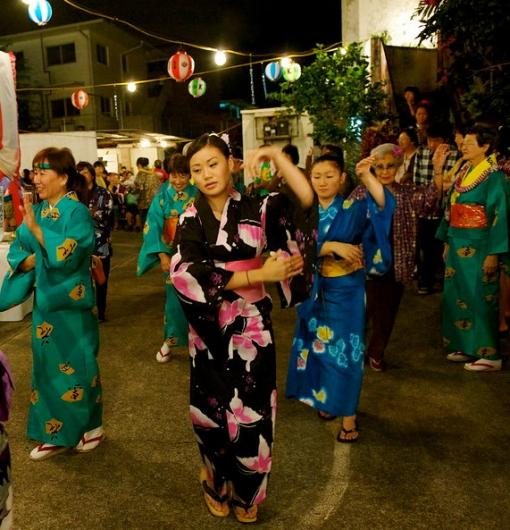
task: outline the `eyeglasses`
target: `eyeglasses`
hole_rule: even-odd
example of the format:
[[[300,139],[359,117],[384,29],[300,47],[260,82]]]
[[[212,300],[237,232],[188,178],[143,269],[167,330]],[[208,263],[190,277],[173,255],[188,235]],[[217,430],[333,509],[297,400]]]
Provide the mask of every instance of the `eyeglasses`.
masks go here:
[[[377,164],[376,166],[375,164],[375,169],[378,170],[394,169],[396,166],[396,164],[386,164],[388,165]]]

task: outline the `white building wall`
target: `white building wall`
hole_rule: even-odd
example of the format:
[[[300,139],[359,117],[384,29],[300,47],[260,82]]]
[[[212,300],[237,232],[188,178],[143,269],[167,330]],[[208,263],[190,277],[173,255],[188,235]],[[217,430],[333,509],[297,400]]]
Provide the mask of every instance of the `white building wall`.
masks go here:
[[[389,44],[397,46],[418,46],[418,35],[420,31],[420,24],[418,19],[413,17],[420,0],[342,0],[342,37],[344,43],[357,42],[364,42],[374,35],[379,35],[386,31],[390,37]],[[423,42],[422,46],[432,47],[432,42]]]

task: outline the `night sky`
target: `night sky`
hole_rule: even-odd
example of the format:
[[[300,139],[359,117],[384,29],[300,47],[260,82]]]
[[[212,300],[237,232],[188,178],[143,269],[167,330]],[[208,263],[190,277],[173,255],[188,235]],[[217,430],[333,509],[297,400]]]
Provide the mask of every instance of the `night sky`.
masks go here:
[[[301,7],[296,0],[212,0],[75,0],[78,4],[128,21],[167,38],[214,47],[238,50],[254,54],[261,53],[279,54],[309,50],[319,44],[330,44],[341,41],[341,0],[322,0],[318,2],[308,2],[306,7]],[[251,101],[249,72],[248,68],[207,75],[208,93],[201,103],[213,98],[213,84],[215,88],[213,104],[217,106],[219,99]],[[1,0],[0,36],[27,31],[42,31],[27,17],[27,7],[19,0]],[[53,10],[53,16],[47,27],[83,21],[94,17],[84,14],[59,0],[50,0]],[[254,70],[256,78],[256,106],[271,106],[271,101],[265,98],[261,82],[262,66],[256,65]],[[196,72],[211,69],[211,56],[186,47],[184,48],[196,58]],[[163,56],[171,56],[179,47],[152,40],[152,44],[161,48]],[[248,62],[247,58],[237,59],[229,58],[229,64],[236,62]],[[276,83],[267,83],[269,93],[277,88]],[[298,59],[303,66],[312,59]],[[148,41],[147,37],[140,35],[140,39]]]

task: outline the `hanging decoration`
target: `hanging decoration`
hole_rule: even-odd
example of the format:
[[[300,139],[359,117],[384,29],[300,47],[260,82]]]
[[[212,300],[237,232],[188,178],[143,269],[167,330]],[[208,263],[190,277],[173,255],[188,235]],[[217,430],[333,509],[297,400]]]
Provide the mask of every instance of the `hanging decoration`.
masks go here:
[[[250,79],[250,83],[251,101],[252,105],[256,105],[255,91],[254,76],[252,58],[251,53],[250,55],[250,62],[249,71]]]
[[[171,56],[168,62],[168,72],[171,77],[178,82],[183,82],[190,78],[194,71],[195,64],[193,58],[184,51],[179,51]]]
[[[89,105],[89,95],[84,89],[80,89],[72,93],[71,98],[72,105],[77,109],[82,110]]]
[[[265,99],[267,99],[267,93],[266,78],[264,69],[264,65],[262,63],[260,64],[261,70],[261,79],[263,88],[264,98]]]
[[[272,62],[268,63],[266,67],[265,68],[265,75],[269,80],[274,82],[281,78],[282,73],[282,69],[279,62],[275,61]]]
[[[198,98],[204,95],[206,91],[206,83],[200,76],[191,80],[188,85],[188,90],[189,94],[195,98]]]
[[[301,68],[299,64],[295,62],[292,62],[291,64],[283,69],[283,76],[286,81],[291,82],[297,81],[300,78],[301,74]]]
[[[47,0],[32,0],[29,5],[28,10],[28,14],[30,19],[39,26],[44,26],[51,19],[52,15],[52,8],[50,4]]]

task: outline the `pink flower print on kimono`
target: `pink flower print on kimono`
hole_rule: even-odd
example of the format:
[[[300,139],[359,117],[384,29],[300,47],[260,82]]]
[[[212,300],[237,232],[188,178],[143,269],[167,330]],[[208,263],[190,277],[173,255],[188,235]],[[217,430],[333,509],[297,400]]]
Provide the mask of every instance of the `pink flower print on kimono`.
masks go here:
[[[264,477],[262,482],[258,490],[251,503],[251,505],[259,505],[266,499],[266,495],[268,479],[267,473]]]
[[[259,442],[258,455],[254,457],[237,457],[240,462],[246,469],[248,473],[260,473],[262,474],[270,472],[272,463],[271,450],[267,442],[263,436],[259,434]]]
[[[257,254],[262,252],[266,244],[266,240],[264,231],[262,227],[250,224],[244,223],[239,223],[238,226],[238,233],[241,240],[246,244],[257,249]]]
[[[189,354],[192,360],[193,368],[195,365],[195,358],[197,354],[197,348],[201,350],[207,350],[207,347],[201,338],[196,332],[193,327],[189,324],[188,336],[188,340]]]
[[[233,358],[234,351],[236,351],[240,358],[246,361],[246,371],[250,373],[250,363],[256,358],[258,353],[256,345],[264,347],[272,342],[270,332],[264,328],[262,318],[259,313],[257,316],[253,316],[247,317],[244,329],[241,334],[233,334],[229,344],[229,358]]]
[[[206,303],[206,299],[202,288],[194,276],[186,271],[190,267],[191,263],[184,263],[176,270],[173,265],[171,268],[171,276],[174,287],[178,292],[183,294],[185,297],[194,302]]]
[[[219,428],[219,425],[204,414],[201,410],[194,406],[190,404],[190,413],[192,422],[194,426],[206,429]]]
[[[245,407],[243,401],[238,396],[238,391],[237,387],[234,391],[234,396],[229,404],[231,412],[227,410],[226,414],[229,436],[231,441],[235,441],[239,434],[240,425],[247,426],[252,425],[262,419],[262,416],[249,407]]]

